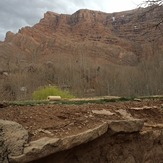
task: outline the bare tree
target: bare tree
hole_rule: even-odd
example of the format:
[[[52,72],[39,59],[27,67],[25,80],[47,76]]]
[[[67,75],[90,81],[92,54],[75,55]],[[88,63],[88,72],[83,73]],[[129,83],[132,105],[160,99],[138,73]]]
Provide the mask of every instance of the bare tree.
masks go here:
[[[157,22],[154,26],[157,28],[160,28],[161,24],[163,24],[163,0],[145,0],[141,5],[141,6],[146,7],[147,7],[147,11],[143,14],[150,13],[155,13],[155,11],[159,11],[161,12],[157,12],[157,18],[156,16]]]

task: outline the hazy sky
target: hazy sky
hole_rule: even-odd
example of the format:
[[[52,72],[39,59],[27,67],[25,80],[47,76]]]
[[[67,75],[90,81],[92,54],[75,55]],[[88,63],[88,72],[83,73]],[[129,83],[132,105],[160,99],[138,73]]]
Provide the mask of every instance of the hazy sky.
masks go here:
[[[90,9],[102,11],[109,13],[133,9],[135,8],[143,2],[143,0],[0,0],[0,40],[3,40],[7,31],[17,32],[21,27],[27,26],[31,26],[37,23],[42,17],[43,19],[43,14],[47,11],[53,11],[58,13],[62,13],[71,14],[80,9]]]

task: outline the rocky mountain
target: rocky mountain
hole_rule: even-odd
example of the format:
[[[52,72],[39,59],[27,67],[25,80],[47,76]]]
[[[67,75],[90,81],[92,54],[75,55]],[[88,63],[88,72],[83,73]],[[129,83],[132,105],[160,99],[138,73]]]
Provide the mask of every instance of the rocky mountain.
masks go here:
[[[157,16],[159,12],[162,12],[161,8],[157,9],[153,14],[144,11],[148,10],[140,8],[139,9],[116,13],[106,13],[98,11],[94,11],[85,9],[80,10],[71,15],[59,14],[49,11],[44,14],[44,18],[38,23],[32,27],[24,27],[17,33],[7,32],[5,41],[0,43],[0,54],[1,68],[4,69],[9,61],[15,68],[15,64],[26,65],[33,63],[58,62],[58,60],[68,60],[73,58],[77,62],[82,58],[86,58],[93,62],[96,61],[96,63],[103,64],[111,63],[135,65],[145,54],[144,50],[148,46],[149,49],[151,44],[155,43],[154,39],[157,40],[157,45],[162,46],[162,37],[160,37],[160,31],[150,28],[149,27],[157,22]],[[148,30],[153,30],[152,36]]]
[[[6,33],[5,41],[0,42],[0,99],[7,99],[11,100],[20,99],[30,99],[32,93],[41,86],[49,85],[56,85],[64,89],[70,90],[80,96],[115,95],[129,96],[138,95],[160,94],[163,89],[162,84],[162,70],[163,63],[160,55],[163,50],[163,31],[162,24],[157,25],[163,13],[162,6],[156,6],[152,11],[148,8],[141,8],[128,11],[113,13],[104,13],[104,12],[82,9],[71,15],[63,14],[59,14],[48,11],[40,21],[40,22],[31,27],[23,27],[15,34],[11,32]],[[151,57],[150,61],[146,60]]]

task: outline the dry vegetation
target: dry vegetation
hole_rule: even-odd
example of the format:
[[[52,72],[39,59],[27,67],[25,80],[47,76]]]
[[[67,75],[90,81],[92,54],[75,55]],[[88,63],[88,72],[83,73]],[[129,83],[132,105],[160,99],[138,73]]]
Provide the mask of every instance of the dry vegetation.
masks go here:
[[[131,96],[162,94],[163,90],[163,60],[162,51],[148,49],[148,56],[135,66],[116,65],[111,63],[101,65],[93,64],[89,58],[85,57],[81,59],[77,60],[72,58],[68,61],[63,59],[55,63],[51,62],[47,62],[43,65],[39,65],[33,64],[28,66],[25,70],[19,69],[15,69],[10,66],[8,74],[1,72],[0,85],[0,100],[25,100],[32,99],[32,93],[36,90],[41,86],[52,85],[56,85],[63,89],[69,90],[77,96],[82,97],[108,95]],[[154,54],[149,54],[154,52]]]

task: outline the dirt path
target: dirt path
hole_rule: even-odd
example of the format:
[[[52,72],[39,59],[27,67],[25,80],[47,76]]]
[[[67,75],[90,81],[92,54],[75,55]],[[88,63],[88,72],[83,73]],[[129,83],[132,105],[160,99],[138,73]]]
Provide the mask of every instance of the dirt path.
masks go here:
[[[144,119],[145,123],[143,130],[149,130],[154,129],[163,128],[163,100],[143,100],[144,101],[112,102],[101,104],[94,104],[72,105],[65,105],[53,104],[33,106],[14,106],[0,107],[0,119],[9,120],[17,122],[23,125],[29,132],[30,136],[30,140],[35,140],[44,136],[55,137],[61,137],[78,133],[94,127],[106,121],[112,120],[127,119]]]

